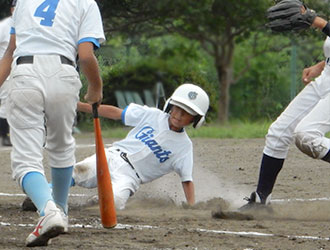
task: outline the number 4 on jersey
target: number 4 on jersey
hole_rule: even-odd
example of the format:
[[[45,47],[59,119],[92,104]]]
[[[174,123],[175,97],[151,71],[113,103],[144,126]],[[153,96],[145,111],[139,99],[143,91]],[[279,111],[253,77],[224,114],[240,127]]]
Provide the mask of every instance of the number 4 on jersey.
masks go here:
[[[50,28],[53,24],[53,21],[55,17],[56,13],[55,12],[58,5],[59,0],[45,0],[44,2],[39,5],[34,14],[34,16],[44,18],[40,21],[40,25],[46,26],[50,26]]]

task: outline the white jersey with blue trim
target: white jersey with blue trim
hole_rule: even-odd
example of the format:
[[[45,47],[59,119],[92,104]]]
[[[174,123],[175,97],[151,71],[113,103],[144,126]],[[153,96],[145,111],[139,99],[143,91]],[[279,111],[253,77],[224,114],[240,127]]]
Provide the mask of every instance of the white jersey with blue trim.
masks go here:
[[[101,16],[98,6],[94,0],[18,0],[13,15],[13,28],[11,32],[16,34],[16,44],[17,48],[14,53],[14,57],[33,55],[63,55],[75,62],[77,52],[78,44],[84,41],[92,41],[97,46],[105,40]]]
[[[330,58],[330,37],[328,36],[327,36],[323,45],[324,56],[327,58]]]
[[[10,38],[10,29],[12,24],[12,20],[11,17],[4,18],[6,19],[1,20],[0,25],[0,59],[2,58],[8,46],[8,45]]]
[[[158,178],[170,172],[174,171],[180,175],[182,181],[192,181],[193,159],[193,148],[192,143],[185,131],[177,132],[170,130],[168,120],[170,115],[160,110],[136,104],[130,104],[123,112],[122,119],[124,124],[130,126],[135,126],[128,134],[125,139],[114,143],[113,146],[127,153],[127,157],[138,173],[143,183],[149,182]]]

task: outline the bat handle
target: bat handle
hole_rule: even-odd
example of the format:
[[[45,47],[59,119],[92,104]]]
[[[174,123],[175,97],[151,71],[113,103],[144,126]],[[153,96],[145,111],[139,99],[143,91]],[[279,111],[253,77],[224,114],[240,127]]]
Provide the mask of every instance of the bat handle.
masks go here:
[[[94,103],[93,105],[92,103],[92,108],[93,118],[98,118],[98,112],[97,107],[98,109],[98,103]]]

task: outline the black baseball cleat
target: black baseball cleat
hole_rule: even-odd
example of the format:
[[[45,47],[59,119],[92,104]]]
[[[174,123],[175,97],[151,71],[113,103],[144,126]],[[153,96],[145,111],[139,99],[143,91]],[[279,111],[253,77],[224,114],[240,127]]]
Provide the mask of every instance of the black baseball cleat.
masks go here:
[[[22,206],[22,210],[25,211],[37,211],[37,208],[36,207],[32,201],[29,197],[26,197],[23,202],[21,208]]]
[[[273,210],[270,205],[270,200],[271,194],[265,199],[261,199],[258,193],[256,192],[252,192],[250,196],[251,197],[246,197],[243,199],[248,201],[249,202],[238,209],[238,210],[242,212],[246,211],[257,210],[264,210],[269,212],[273,212]]]

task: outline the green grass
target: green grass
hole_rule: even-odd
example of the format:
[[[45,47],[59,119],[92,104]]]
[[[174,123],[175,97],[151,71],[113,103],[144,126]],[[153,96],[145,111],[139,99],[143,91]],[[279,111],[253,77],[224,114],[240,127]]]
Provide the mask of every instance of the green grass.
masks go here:
[[[245,121],[231,121],[224,125],[214,124],[207,124],[197,129],[192,128],[191,126],[187,128],[188,135],[192,138],[263,138],[266,134],[269,127],[272,121],[253,122]],[[103,123],[102,126],[102,136],[108,138],[124,138],[127,134],[130,128],[129,127],[117,126],[113,127]],[[79,136],[84,136],[84,132],[88,132],[93,132],[92,124],[84,124],[79,127],[83,133]]]
[[[190,126],[187,130],[188,134],[191,138],[198,138],[196,137],[203,138],[263,138],[266,134],[271,122],[266,121],[262,122],[251,122],[233,121],[224,125],[214,124],[208,124],[199,128],[200,129],[194,129]]]

